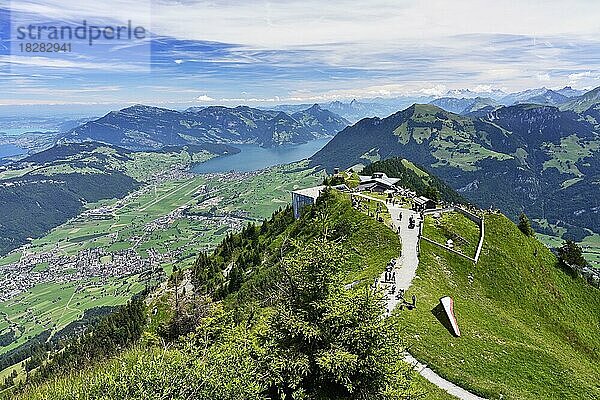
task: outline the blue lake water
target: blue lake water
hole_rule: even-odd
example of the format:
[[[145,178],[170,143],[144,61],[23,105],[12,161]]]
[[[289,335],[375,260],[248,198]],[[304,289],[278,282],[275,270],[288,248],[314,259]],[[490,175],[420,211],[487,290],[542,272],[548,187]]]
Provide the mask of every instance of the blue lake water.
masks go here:
[[[20,155],[26,153],[26,150],[14,145],[10,144],[6,144],[4,145],[0,144],[0,159],[6,157],[8,157]]]
[[[10,136],[17,136],[30,132],[53,132],[43,128],[37,128],[33,127],[25,128],[8,128],[0,127],[0,132]]]
[[[223,156],[211,159],[206,162],[197,164],[192,167],[192,171],[196,173],[213,173],[233,171],[242,172],[246,172],[253,171],[277,165],[290,163],[308,158],[318,151],[329,142],[331,138],[314,140],[304,144],[267,148],[263,148],[257,145],[241,145],[233,144],[233,146],[238,148],[242,151],[237,154],[227,156]]]

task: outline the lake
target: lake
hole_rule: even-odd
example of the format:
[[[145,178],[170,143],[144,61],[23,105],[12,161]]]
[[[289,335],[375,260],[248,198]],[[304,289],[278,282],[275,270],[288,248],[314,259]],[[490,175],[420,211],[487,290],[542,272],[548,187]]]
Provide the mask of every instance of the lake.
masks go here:
[[[21,135],[25,133],[36,132],[51,133],[55,133],[55,131],[53,131],[43,128],[30,127],[28,128],[6,128],[0,127],[0,132],[9,136],[17,136]]]
[[[304,144],[280,146],[281,147],[264,148],[254,144],[246,144],[242,145],[234,144],[231,145],[240,149],[240,153],[227,156],[216,157],[205,162],[194,165],[191,170],[195,173],[215,173],[232,171],[242,172],[246,172],[258,170],[277,165],[290,163],[308,158],[317,152],[329,142],[331,138],[314,140]]]
[[[14,145],[10,144],[0,144],[0,159],[6,157],[16,156],[18,155],[25,154],[26,150]]]

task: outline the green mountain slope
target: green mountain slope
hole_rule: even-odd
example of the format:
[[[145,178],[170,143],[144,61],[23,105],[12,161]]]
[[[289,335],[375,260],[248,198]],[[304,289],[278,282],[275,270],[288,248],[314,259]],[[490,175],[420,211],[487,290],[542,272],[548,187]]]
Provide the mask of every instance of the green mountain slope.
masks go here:
[[[597,377],[600,372],[600,292],[559,268],[556,257],[537,240],[525,236],[503,214],[485,214],[485,243],[477,264],[422,241],[418,273],[407,295],[417,295],[417,309],[398,311],[382,326],[381,305],[374,303],[367,286],[381,273],[388,260],[397,255],[401,245],[394,231],[353,209],[348,198],[334,191],[323,197],[297,221],[288,209],[278,213],[260,227],[249,225],[237,234],[229,235],[211,255],[200,255],[190,274],[176,272],[169,290],[163,288],[148,299],[151,311],[141,342],[115,359],[104,360],[102,353],[81,363],[79,354],[91,354],[76,345],[56,354],[44,370],[52,380],[28,387],[19,398],[36,399],[99,398],[103,396],[134,399],[183,398],[194,393],[201,398],[221,399],[246,398],[278,398],[272,390],[277,387],[294,394],[301,387],[312,398],[359,398],[330,395],[342,388],[329,383],[345,376],[363,390],[369,390],[358,378],[363,367],[352,367],[371,351],[371,339],[382,340],[380,334],[390,335],[397,350],[406,344],[414,355],[447,379],[489,398],[520,399],[558,398],[565,399],[595,399],[600,393]],[[419,379],[410,379],[413,373],[398,364],[394,392],[376,398],[394,399],[408,395],[429,399],[449,398]],[[452,295],[462,336],[454,338],[435,315],[440,296]],[[455,233],[464,238],[478,237],[475,224],[455,224],[451,218],[442,235]],[[384,378],[392,359],[379,369],[379,357],[387,353],[389,342],[383,341],[377,347],[385,353],[371,353],[375,383]],[[173,282],[184,282],[179,286],[178,313],[174,312]],[[342,285],[354,282],[352,290],[341,290]],[[196,289],[190,294],[188,283],[193,281]],[[358,337],[362,337],[359,348],[352,347]],[[98,341],[86,340],[92,347]],[[162,340],[172,342],[165,348]]]
[[[407,158],[423,166],[442,179],[468,199],[484,208],[497,207],[512,218],[523,210],[534,219],[555,227],[544,233],[558,234],[558,227],[572,239],[579,240],[591,233],[585,229],[600,232],[600,201],[597,195],[600,176],[600,130],[594,119],[569,111],[562,111],[552,106],[522,105],[498,108],[479,117],[460,116],[440,109],[432,105],[414,105],[385,119],[374,118],[365,119],[342,131],[311,159],[312,166],[321,166],[330,170],[336,167],[345,168],[358,164],[366,164],[391,157]]]
[[[580,96],[572,98],[567,102],[561,105],[560,108],[563,110],[570,110],[578,112],[583,112],[587,110],[591,107],[599,103],[600,103],[600,86]]]
[[[535,239],[525,237],[514,224],[502,215],[488,214],[485,218],[485,241],[481,257],[477,265],[422,241],[418,276],[408,294],[417,296],[419,306],[415,311],[397,313],[413,354],[447,379],[489,398],[520,399],[597,399],[600,395],[600,291],[586,284],[582,279],[573,277],[557,266],[555,256]],[[455,311],[462,336],[458,338],[453,337],[436,318],[433,312],[442,296],[453,296]],[[467,232],[460,230],[461,236],[468,236]]]

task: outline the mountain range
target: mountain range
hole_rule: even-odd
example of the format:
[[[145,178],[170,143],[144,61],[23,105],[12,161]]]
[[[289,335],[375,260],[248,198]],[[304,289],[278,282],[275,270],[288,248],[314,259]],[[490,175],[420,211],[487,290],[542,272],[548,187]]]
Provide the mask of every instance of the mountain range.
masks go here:
[[[447,111],[463,115],[472,114],[478,116],[482,115],[481,111],[487,112],[502,106],[508,106],[520,104],[532,104],[560,106],[566,108],[579,97],[583,96],[587,92],[574,89],[568,86],[558,90],[548,89],[544,87],[536,89],[531,89],[519,92],[507,94],[500,91],[494,91],[487,93],[479,93],[467,91],[452,91],[443,97],[437,98],[428,103],[437,106]],[[584,104],[581,108],[585,108]],[[592,103],[595,102],[592,98]]]
[[[549,105],[558,105],[566,103],[575,97],[583,95],[586,91],[575,89],[569,86],[555,90],[544,88],[530,89],[520,92],[508,93],[499,89],[491,89],[476,91],[465,89],[450,90],[441,96],[427,94],[417,95],[409,95],[386,98],[379,97],[358,100],[354,99],[348,102],[338,100],[329,102],[319,103],[319,106],[339,115],[353,123],[365,118],[374,117],[386,117],[415,103],[431,103],[447,111],[461,114],[476,113],[485,108],[487,110],[499,107],[525,103]],[[290,113],[294,113],[310,107],[310,104],[283,104],[267,109]]]
[[[315,104],[311,107],[288,114],[281,111],[263,110],[242,106],[232,108],[215,106],[178,111],[141,105],[132,106],[118,111],[113,111],[98,119],[72,129],[61,135],[59,142],[71,142],[96,141],[131,149],[154,149],[166,146],[179,146],[191,144],[214,143],[255,143],[265,147],[303,143],[315,139],[333,135],[348,125],[348,121],[338,115]]]
[[[97,141],[135,150],[155,149],[171,145],[179,146],[189,144],[214,143],[255,143],[265,147],[303,143],[315,139],[334,135],[347,126],[364,118],[388,116],[415,103],[429,103],[453,113],[478,117],[499,107],[520,104],[553,105],[582,112],[598,101],[598,94],[581,99],[582,92],[567,86],[558,90],[542,88],[507,94],[499,89],[480,92],[466,90],[452,90],[442,97],[430,95],[416,95],[387,98],[382,97],[345,102],[335,101],[318,104],[286,104],[267,109],[262,109],[240,106],[234,108],[219,106],[191,107],[181,111],[142,105],[138,105],[111,112],[98,119],[91,120],[74,127],[66,126],[69,130],[59,135],[58,142]]]
[[[461,98],[447,97],[442,97],[434,100],[429,103],[447,111],[459,114],[467,114],[479,111],[479,110],[491,108],[493,109],[498,107],[501,105],[495,100],[488,97]]]
[[[571,238],[580,239],[590,234],[589,229],[600,233],[600,201],[597,194],[600,181],[600,116],[598,103],[592,103],[598,97],[598,88],[583,95],[573,98],[560,109],[553,106],[522,104],[500,108],[477,115],[461,115],[446,111],[434,105],[415,105],[385,118],[367,118],[343,130],[312,158],[311,165],[324,167],[330,170],[336,167],[346,168],[395,156],[411,159],[439,176],[470,200],[483,207],[495,206],[514,218],[523,210],[536,221],[538,229],[554,233],[564,229]]]
[[[420,102],[428,102],[434,99],[432,96],[404,96],[392,98],[376,98],[360,100],[354,99],[349,102],[343,102],[338,100],[319,104],[319,106],[341,116],[351,122],[354,123],[363,118],[370,117],[382,117],[387,116],[395,112],[412,104]],[[282,111],[288,113],[294,113],[306,108],[310,105],[307,104],[284,104],[269,109],[269,110]]]

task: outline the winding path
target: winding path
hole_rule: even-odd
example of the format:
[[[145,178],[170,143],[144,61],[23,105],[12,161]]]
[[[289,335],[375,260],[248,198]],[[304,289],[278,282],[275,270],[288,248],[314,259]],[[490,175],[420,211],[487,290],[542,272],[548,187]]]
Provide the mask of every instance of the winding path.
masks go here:
[[[397,290],[401,289],[406,290],[410,287],[415,276],[418,265],[418,253],[419,227],[422,222],[419,213],[414,211],[389,204],[386,204],[391,216],[393,225],[401,238],[402,245],[402,249],[400,257],[396,259],[395,266],[392,271],[395,273],[395,282],[387,285],[395,284]],[[443,378],[425,365],[416,360],[412,355],[407,352],[405,356],[404,360],[413,366],[418,373],[434,385],[442,389],[461,400],[485,400],[484,398],[477,396],[447,380]],[[387,315],[389,315],[400,302],[395,295],[387,295],[386,302]],[[408,228],[408,223],[411,216],[415,219],[415,227],[411,229]],[[384,202],[364,195],[360,197],[366,197],[372,200]],[[384,282],[385,273],[380,277],[380,282]]]

